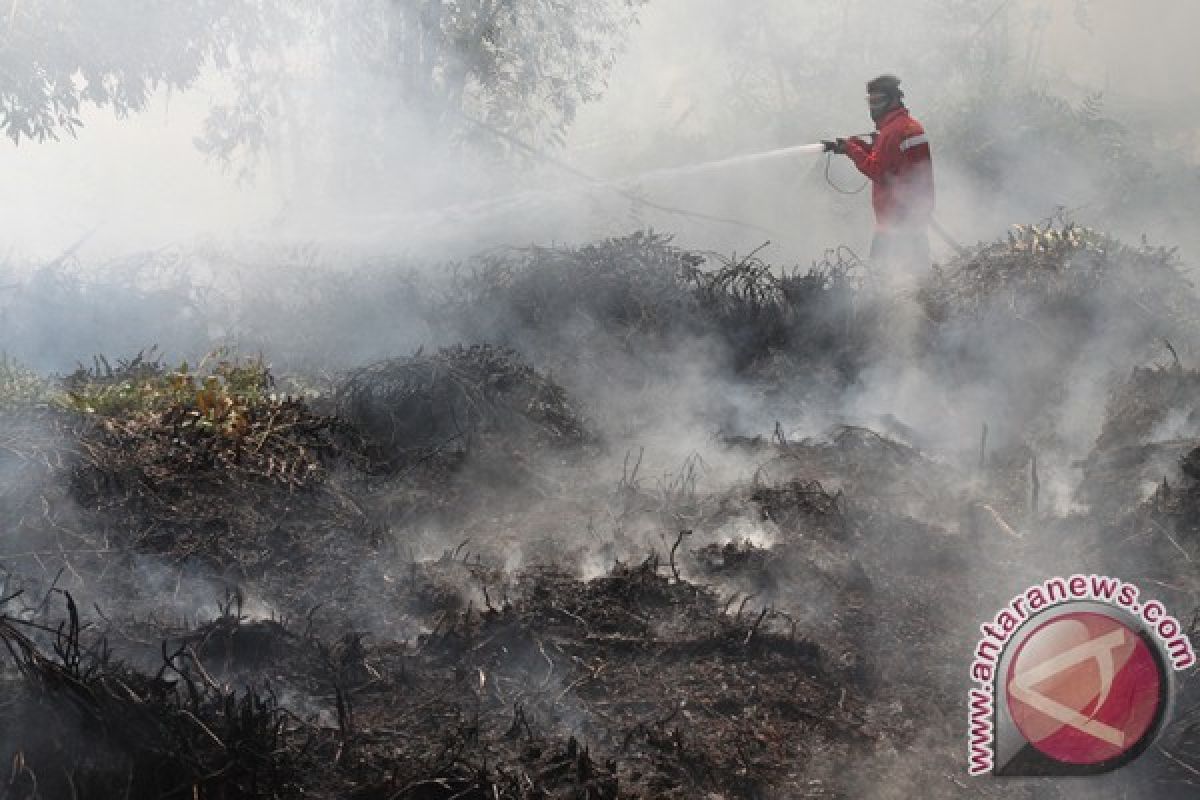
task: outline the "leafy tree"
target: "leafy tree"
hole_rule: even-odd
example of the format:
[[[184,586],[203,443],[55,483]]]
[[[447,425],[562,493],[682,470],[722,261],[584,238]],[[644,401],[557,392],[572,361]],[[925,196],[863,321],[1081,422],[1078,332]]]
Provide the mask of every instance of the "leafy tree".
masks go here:
[[[198,0],[184,4],[165,0],[131,0],[125,3],[96,3],[91,0],[13,0],[0,48],[0,124],[10,138],[42,140],[77,131],[84,104],[111,108],[119,116],[143,110],[156,88],[189,89],[207,67],[230,74],[235,99],[215,107],[197,144],[221,160],[261,148],[283,103],[280,94],[324,68],[356,69],[393,85],[395,97],[372,98],[376,111],[395,106],[393,100],[421,113],[441,130],[462,135],[478,132],[463,119],[470,118],[505,133],[542,142],[559,140],[581,105],[599,96],[623,38],[645,0]],[[371,107],[357,108],[368,128]]]
[[[506,132],[537,140],[558,139],[573,120],[580,104],[599,98],[621,42],[644,0],[407,0],[391,4],[382,38],[386,43],[401,42],[397,52],[386,45],[372,66],[398,69],[406,99],[428,108],[445,122],[448,116],[464,114]]]
[[[0,43],[0,127],[17,144],[22,137],[40,141],[67,133],[73,135],[82,124],[78,113],[85,104],[111,108],[119,118],[144,109],[156,88],[186,89],[194,84],[206,64],[226,69],[239,54],[252,53],[266,46],[269,33],[280,31],[278,8],[253,0],[197,0],[188,4],[147,0],[123,3],[99,3],[89,0],[13,0],[4,19]]]

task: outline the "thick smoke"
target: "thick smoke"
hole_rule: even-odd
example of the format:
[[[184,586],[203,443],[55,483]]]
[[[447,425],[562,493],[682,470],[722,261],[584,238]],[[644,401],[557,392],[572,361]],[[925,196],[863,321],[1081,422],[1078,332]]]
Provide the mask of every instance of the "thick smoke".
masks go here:
[[[962,690],[975,625],[1044,571],[1111,563],[1076,526],[1087,510],[1080,473],[1107,421],[1111,394],[1138,365],[1200,356],[1193,320],[1165,316],[1155,298],[1183,298],[1172,273],[1145,273],[1139,298],[1104,279],[1078,303],[1027,302],[1014,290],[979,296],[977,313],[938,317],[937,295],[957,274],[882,275],[865,260],[872,224],[868,189],[846,160],[806,152],[691,172],[679,168],[868,130],[863,82],[883,71],[902,75],[909,105],[931,133],[939,197],[933,258],[944,268],[977,243],[1002,238],[1012,223],[1077,221],[1129,243],[1178,244],[1184,265],[1200,256],[1200,242],[1186,212],[1200,200],[1196,107],[1184,34],[1200,16],[1180,6],[1147,17],[1133,2],[838,2],[654,0],[611,40],[612,68],[601,58],[591,97],[556,137],[533,125],[502,130],[503,113],[481,102],[456,115],[398,91],[385,42],[370,35],[389,15],[389,3],[303,5],[287,45],[268,58],[234,57],[232,72],[210,64],[187,86],[164,83],[127,119],[85,104],[74,136],[0,149],[5,278],[0,279],[0,340],[8,356],[43,373],[68,373],[97,354],[126,357],[155,345],[172,366],[222,348],[265,355],[284,391],[336,407],[335,386],[360,365],[463,343],[503,345],[567,392],[587,424],[586,457],[533,449],[511,463],[469,462],[456,477],[455,508],[439,508],[429,485],[372,496],[383,524],[355,546],[353,575],[333,561],[314,570],[312,585],[246,581],[139,553],[120,562],[126,596],[111,597],[84,578],[0,555],[0,599],[14,586],[71,588],[82,606],[220,619],[222,592],[242,592],[246,619],[261,623],[331,604],[330,620],[389,642],[438,632],[417,610],[387,604],[397,587],[443,592],[417,565],[451,587],[456,610],[498,607],[524,570],[557,563],[586,581],[647,560],[763,614],[779,609],[829,651],[831,667],[896,700],[872,709],[871,724],[896,732],[912,712],[928,728],[878,746],[851,777],[822,776],[859,797],[911,797],[971,794],[928,771],[949,769],[964,732],[934,696]],[[760,266],[795,287],[813,264],[821,290],[779,307],[748,301],[731,313],[677,277],[688,252],[706,254],[705,268]],[[803,458],[828,470],[818,496],[853,503],[861,489],[866,540],[824,530],[799,544],[785,542],[771,492],[812,492]],[[39,459],[0,460],[6,504],[34,514],[53,497],[54,527],[87,526],[89,517],[41,478]],[[1137,447],[1195,438],[1198,417],[1182,404],[1149,423]],[[1139,461],[1142,494],[1183,479],[1174,450]],[[214,130],[235,117],[262,135],[260,150],[214,147]],[[590,711],[560,674],[548,677],[573,731],[585,730]],[[354,491],[387,483],[378,475],[332,475],[329,498],[352,508]],[[960,577],[973,593],[933,603],[927,585],[945,574]],[[942,663],[912,665],[897,648],[919,632]],[[1031,468],[1039,471],[1040,508],[1006,521],[996,497],[1025,512]],[[11,539],[9,546],[54,559],[55,540]],[[330,702],[296,688],[294,702],[331,719]],[[740,557],[768,565],[749,579],[721,570]],[[642,269],[631,277],[602,268],[614,253]],[[470,61],[460,52],[431,72],[443,77]],[[623,238],[640,230],[670,231],[672,240]],[[277,92],[247,95],[247,74]],[[29,20],[14,3],[10,26]],[[531,670],[550,657],[531,649]],[[1132,783],[1104,784],[1113,797]]]

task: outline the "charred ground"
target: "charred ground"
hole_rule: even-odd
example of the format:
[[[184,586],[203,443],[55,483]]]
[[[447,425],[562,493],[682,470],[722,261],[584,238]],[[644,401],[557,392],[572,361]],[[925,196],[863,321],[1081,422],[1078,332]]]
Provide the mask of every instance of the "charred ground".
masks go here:
[[[456,345],[380,361],[327,377],[271,370],[264,361],[219,353],[194,366],[168,364],[154,352],[48,379],[5,359],[0,404],[3,525],[0,637],[6,646],[0,712],[1,798],[110,796],[443,798],[846,797],[1073,796],[1070,784],[967,785],[963,773],[966,674],[979,623],[1015,592],[1056,572],[1097,571],[1140,583],[1187,621],[1200,603],[1194,559],[1200,559],[1200,425],[1188,355],[1200,351],[1200,305],[1172,253],[1065,224],[1020,228],[920,277],[915,287],[884,290],[850,252],[835,252],[809,269],[777,271],[756,257],[725,259],[678,250],[666,237],[644,233],[583,247],[496,253],[457,267],[451,280],[405,281],[405,311]],[[1195,683],[1183,678],[1173,723],[1156,749],[1097,790],[1170,797],[1193,791],[1200,762]],[[943,427],[912,420],[901,388],[916,380],[950,410]],[[1079,453],[1079,396],[1110,398]],[[655,458],[663,433],[694,437],[668,470]],[[869,413],[861,400],[894,388],[894,413]]]

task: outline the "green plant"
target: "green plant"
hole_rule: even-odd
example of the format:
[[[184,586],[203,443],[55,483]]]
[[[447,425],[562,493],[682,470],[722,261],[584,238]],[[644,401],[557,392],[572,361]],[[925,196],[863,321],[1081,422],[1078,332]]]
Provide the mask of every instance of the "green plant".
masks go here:
[[[11,410],[31,407],[44,404],[49,400],[51,391],[49,382],[5,353],[0,353],[0,410]]]
[[[142,353],[114,369],[101,357],[97,357],[97,366],[91,370],[80,369],[66,380],[64,391],[55,397],[56,404],[72,411],[104,417],[173,413],[178,415],[180,424],[237,436],[245,432],[250,410],[278,401],[269,391],[274,384],[269,368],[261,357],[239,357],[226,350],[218,350],[205,357],[194,370],[185,360],[176,370],[167,371],[159,361],[148,361]]]

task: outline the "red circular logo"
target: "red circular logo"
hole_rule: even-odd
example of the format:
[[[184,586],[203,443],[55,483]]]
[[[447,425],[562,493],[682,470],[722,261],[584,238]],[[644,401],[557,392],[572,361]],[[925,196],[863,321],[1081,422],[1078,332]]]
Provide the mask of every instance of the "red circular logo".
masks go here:
[[[1102,613],[1081,611],[1062,614],[1036,628],[1020,645],[1008,667],[1006,679],[1008,705],[1013,722],[1030,745],[1056,761],[1084,765],[1097,764],[1116,758],[1136,747],[1159,718],[1164,695],[1160,665],[1142,636],[1119,620]]]

